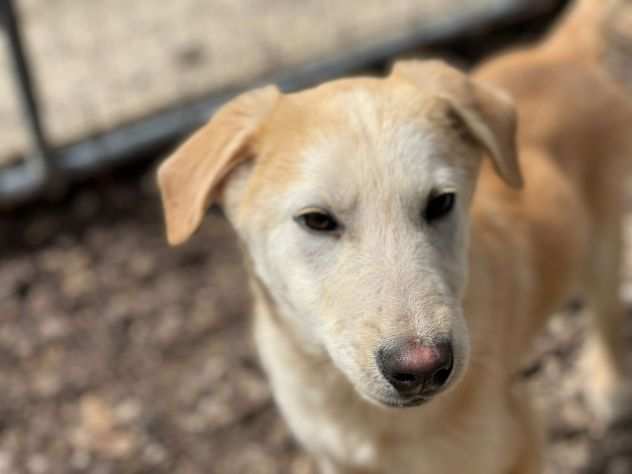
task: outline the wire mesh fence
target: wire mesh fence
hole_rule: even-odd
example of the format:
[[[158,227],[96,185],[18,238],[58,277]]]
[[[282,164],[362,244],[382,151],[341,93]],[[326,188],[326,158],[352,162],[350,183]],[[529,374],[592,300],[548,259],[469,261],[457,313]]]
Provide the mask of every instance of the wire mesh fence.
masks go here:
[[[330,0],[272,0],[184,0],[164,2],[115,0],[97,1],[73,0],[2,0],[4,34],[0,60],[0,158],[0,203],[18,202],[39,193],[51,179],[66,179],[139,156],[149,147],[171,141],[201,123],[224,98],[261,81],[278,81],[289,90],[353,71],[395,54],[502,21],[548,10],[561,2],[552,0],[462,0],[450,2],[439,0],[352,0],[345,2]],[[43,157],[49,168],[33,166]]]

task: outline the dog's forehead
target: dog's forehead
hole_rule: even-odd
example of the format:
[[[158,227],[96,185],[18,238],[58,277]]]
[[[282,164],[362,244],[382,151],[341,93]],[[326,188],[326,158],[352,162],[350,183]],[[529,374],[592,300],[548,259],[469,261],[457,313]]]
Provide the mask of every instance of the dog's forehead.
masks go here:
[[[339,127],[348,131],[366,131],[372,127],[376,129],[397,123],[423,120],[437,100],[435,95],[397,78],[390,77],[385,79],[369,78],[356,78],[331,81],[313,89],[286,96],[284,103],[306,118],[305,124],[312,130],[328,126]]]
[[[425,184],[446,178],[458,153],[451,153],[458,135],[451,130],[446,117],[446,102],[438,97],[421,91],[410,83],[390,78],[386,79],[353,79],[333,82],[312,90],[284,97],[274,115],[264,130],[264,150],[261,171],[267,181],[303,189],[307,192],[331,194],[333,189],[347,195],[349,201],[361,191],[374,188],[396,187],[402,193],[406,193],[408,188],[421,189]]]

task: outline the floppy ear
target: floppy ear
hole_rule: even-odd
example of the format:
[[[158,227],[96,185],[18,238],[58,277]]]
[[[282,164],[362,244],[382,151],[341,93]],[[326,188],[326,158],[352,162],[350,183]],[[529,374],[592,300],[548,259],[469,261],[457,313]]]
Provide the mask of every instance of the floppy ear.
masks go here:
[[[412,61],[399,61],[393,66],[392,74],[412,82],[421,89],[446,99],[450,104],[473,138],[485,149],[492,159],[496,171],[505,182],[512,187],[519,188],[523,183],[517,156],[516,134],[517,128],[517,115],[511,99],[507,94],[469,78],[463,73],[441,61],[436,60],[424,61]]]
[[[168,242],[173,245],[179,244],[187,240],[198,227],[208,207],[217,197],[217,191],[224,178],[239,164],[252,157],[251,143],[262,122],[271,111],[280,95],[277,87],[269,86],[243,94],[222,107],[208,123],[196,132],[167,159],[158,169],[158,179],[165,216]]]

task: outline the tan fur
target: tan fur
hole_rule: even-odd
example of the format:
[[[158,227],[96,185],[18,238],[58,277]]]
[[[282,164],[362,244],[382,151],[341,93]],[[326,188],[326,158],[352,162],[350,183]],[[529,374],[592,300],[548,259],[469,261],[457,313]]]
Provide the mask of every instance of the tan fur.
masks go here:
[[[437,61],[399,63],[386,79],[358,78],[336,81],[297,94],[283,95],[270,88],[243,95],[223,109],[161,167],[159,175],[170,243],[181,243],[196,229],[209,202],[220,203],[242,240],[255,301],[255,333],[259,352],[281,410],[299,441],[315,456],[324,474],[535,474],[541,472],[539,429],[522,388],[513,383],[531,342],[551,314],[576,293],[586,295],[594,314],[594,328],[585,357],[589,395],[602,416],[613,416],[629,401],[620,339],[623,310],[617,297],[621,255],[621,222],[623,210],[623,178],[632,155],[632,103],[624,91],[626,75],[622,73],[620,24],[629,12],[629,1],[581,0],[548,38],[539,45],[493,58],[469,77]],[[399,400],[376,366],[375,349],[399,336],[429,338],[451,336],[456,360],[446,390],[416,408],[389,408]],[[424,203],[435,190],[457,192],[457,205],[448,218],[431,226],[420,221]],[[314,206],[332,213],[342,225],[333,235],[316,235],[294,222],[303,210]],[[613,68],[612,31],[616,37],[617,61]],[[514,108],[506,93],[512,96],[519,116],[516,136]]]
[[[249,158],[250,154],[247,146],[254,132],[269,109],[273,108],[279,94],[275,87],[269,87],[246,94],[228,104],[204,127],[195,133],[159,170],[159,181],[168,227],[168,239],[171,244],[178,244],[188,239],[201,222],[204,212],[213,198],[212,192],[216,190],[221,180],[242,161]]]

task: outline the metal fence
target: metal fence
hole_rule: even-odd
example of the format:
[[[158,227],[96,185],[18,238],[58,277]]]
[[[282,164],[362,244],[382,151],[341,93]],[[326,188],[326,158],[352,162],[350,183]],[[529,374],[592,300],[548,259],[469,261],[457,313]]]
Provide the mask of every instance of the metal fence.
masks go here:
[[[50,131],[42,117],[40,93],[47,88],[46,74],[60,74],[59,70],[43,71],[37,57],[29,53],[28,42],[20,15],[20,3],[13,0],[0,0],[0,16],[6,40],[9,68],[13,78],[13,89],[23,116],[23,128],[28,131],[26,146],[19,150],[17,159],[4,163],[0,160],[0,206],[9,206],[21,203],[40,195],[48,189],[54,188],[120,163],[149,156],[151,151],[166,146],[204,122],[218,105],[240,91],[265,82],[276,82],[283,90],[295,90],[329,79],[379,65],[396,55],[447,42],[498,24],[517,25],[527,19],[549,14],[565,2],[554,0],[463,0],[459,2],[424,1],[436,12],[437,5],[453,3],[447,15],[432,15],[431,21],[424,17],[423,10],[416,11],[417,19],[411,17],[404,26],[393,23],[383,35],[379,30],[370,40],[352,41],[348,47],[339,47],[320,57],[274,65],[283,61],[268,58],[268,66],[252,76],[235,78],[224,84],[198,86],[195,97],[184,97],[157,108],[148,107],[131,120],[110,124],[104,129],[91,131],[66,143],[51,139]],[[206,6],[205,15],[221,14],[221,2],[199,0]],[[185,61],[201,61],[194,49],[183,52]],[[318,7],[318,1],[304,1],[312,8]],[[84,9],[98,4],[84,0]],[[296,9],[304,2],[294,2]],[[251,17],[253,23],[261,20]],[[377,0],[371,4],[380,6]]]

